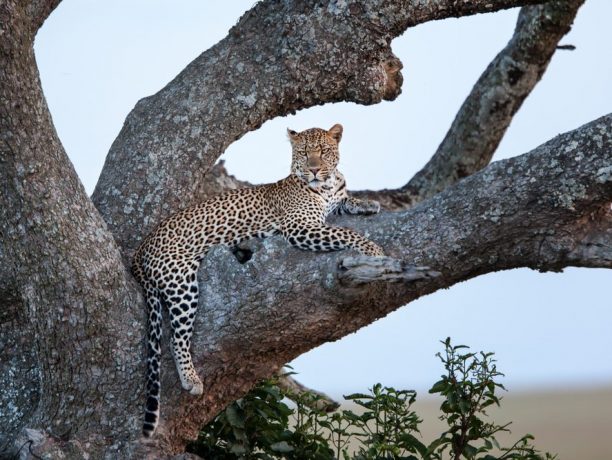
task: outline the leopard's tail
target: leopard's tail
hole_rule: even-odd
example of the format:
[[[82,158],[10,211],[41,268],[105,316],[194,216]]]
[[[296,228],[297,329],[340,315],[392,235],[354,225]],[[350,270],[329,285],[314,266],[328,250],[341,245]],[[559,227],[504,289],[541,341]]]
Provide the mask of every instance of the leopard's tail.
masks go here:
[[[160,377],[161,349],[160,345],[161,337],[162,315],[162,303],[156,288],[151,288],[145,285],[145,292],[147,304],[148,318],[147,365],[147,378],[146,391],[147,395],[144,420],[143,425],[143,435],[146,437],[151,437],[155,431],[159,421],[160,405]]]
[[[131,270],[135,278],[143,288],[147,307],[148,321],[147,354],[147,373],[145,414],[142,431],[144,436],[148,438],[153,435],[158,425],[160,409],[160,376],[161,348],[162,304],[158,290],[147,278],[143,269],[143,245],[133,255]]]

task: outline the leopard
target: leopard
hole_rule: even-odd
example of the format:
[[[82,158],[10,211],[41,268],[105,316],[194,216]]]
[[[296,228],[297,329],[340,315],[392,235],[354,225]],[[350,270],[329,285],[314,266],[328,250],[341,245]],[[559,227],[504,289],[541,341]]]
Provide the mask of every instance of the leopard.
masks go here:
[[[188,207],[163,220],[141,243],[133,257],[132,272],[144,290],[148,319],[146,395],[145,414],[142,432],[146,438],[152,437],[158,426],[160,414],[160,385],[162,309],[167,309],[172,332],[170,338],[172,352],[182,387],[193,395],[202,395],[204,386],[194,367],[190,350],[193,325],[198,305],[198,285],[197,274],[201,260],[211,248],[219,245],[237,248],[248,239],[281,235],[291,245],[302,250],[321,252],[353,249],[366,256],[379,257],[385,255],[382,247],[351,229],[327,224],[325,219],[332,214],[370,215],[380,212],[380,204],[373,200],[359,199],[348,194],[345,178],[337,168],[339,160],[339,145],[343,132],[342,125],[336,124],[329,129],[313,128],[298,132],[286,129],[293,152],[290,174],[279,182],[232,190],[213,197],[199,204]]]

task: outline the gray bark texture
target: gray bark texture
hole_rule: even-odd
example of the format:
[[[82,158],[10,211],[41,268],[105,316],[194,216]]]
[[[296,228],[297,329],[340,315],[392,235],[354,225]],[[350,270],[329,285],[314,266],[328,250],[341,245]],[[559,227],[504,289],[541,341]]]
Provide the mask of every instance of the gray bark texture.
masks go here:
[[[54,5],[50,2],[8,2],[0,3],[0,21],[3,35],[0,48],[0,232],[2,245],[0,249],[2,280],[0,306],[3,321],[0,325],[2,384],[0,415],[0,448],[5,448],[23,426],[44,427],[53,438],[77,438],[82,432],[95,445],[107,445],[106,438],[121,436],[137,423],[142,369],[137,363],[141,360],[143,313],[134,307],[143,301],[123,264],[121,254],[102,218],[88,197],[58,139],[42,92],[32,46],[35,30],[31,20],[41,24]],[[122,400],[124,413],[103,410],[112,400]],[[111,310],[115,318],[112,324],[106,323]],[[135,329],[129,335],[126,326]]]
[[[293,249],[277,238],[247,243],[252,259],[241,265],[228,249],[216,248],[204,259],[200,272],[201,301],[192,351],[205,387],[204,396],[195,398],[181,391],[168,348],[164,346],[161,423],[158,435],[147,443],[139,437],[143,408],[145,315],[142,295],[124,264],[143,237],[164,216],[203,198],[245,184],[228,175],[221,164],[211,167],[229,144],[268,119],[314,105],[343,100],[371,104],[398,96],[402,86],[401,63],[392,53],[389,42],[409,27],[423,22],[537,3],[523,0],[322,2],[262,1],[244,15],[223,40],[195,60],[159,93],[141,100],[131,112],[110,151],[92,199],[87,196],[57,136],[42,92],[32,46],[34,34],[60,1],[0,0],[0,394],[0,456],[63,458],[161,458],[179,454],[204,422],[292,358],[322,343],[342,337],[418,297],[484,273],[516,267],[558,271],[567,266],[612,267],[612,114],[554,139],[525,155],[486,166],[512,117],[544,71],[561,36],[566,33],[582,1],[559,1],[523,8],[513,39],[480,78],[429,166],[403,189],[377,194],[394,209],[372,217],[337,219],[382,244],[390,257],[375,260],[350,254],[310,254]]]

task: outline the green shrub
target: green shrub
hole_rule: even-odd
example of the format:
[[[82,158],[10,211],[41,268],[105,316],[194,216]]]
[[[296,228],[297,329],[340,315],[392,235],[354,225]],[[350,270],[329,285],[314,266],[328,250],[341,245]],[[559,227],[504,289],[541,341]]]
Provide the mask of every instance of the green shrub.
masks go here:
[[[555,458],[548,453],[542,454],[531,445],[532,435],[525,435],[510,447],[501,447],[494,435],[508,431],[509,424],[499,425],[487,420],[486,409],[493,405],[500,405],[499,390],[506,390],[497,380],[504,375],[497,371],[493,353],[471,353],[465,345],[453,346],[449,338],[443,342],[445,352],[437,354],[444,366],[445,372],[428,392],[443,396],[440,419],[446,422],[448,429],[429,444],[424,443],[418,430],[421,420],[411,408],[416,399],[416,392],[409,390],[398,390],[378,384],[374,385],[368,394],[354,394],[345,396],[345,400],[351,401],[362,409],[359,414],[347,409],[326,414],[316,403],[320,396],[307,392],[296,394],[280,390],[275,379],[264,380],[243,398],[231,404],[210,423],[203,428],[197,440],[188,446],[188,450],[206,459],[264,459],[311,460],[349,459],[360,460],[388,459],[425,460],[463,459],[470,460],[534,460]],[[289,399],[295,402],[295,409],[291,408],[284,402]]]
[[[496,390],[505,390],[504,386],[495,380],[504,375],[497,371],[494,353],[470,353],[465,345],[453,346],[449,337],[444,342],[444,354],[437,353],[447,372],[438,380],[428,392],[440,395],[444,398],[440,408],[441,412],[440,419],[447,423],[448,429],[429,445],[423,459],[450,459],[515,460],[522,459],[526,460],[549,459],[555,458],[548,453],[542,454],[529,443],[534,437],[528,434],[522,437],[510,447],[501,447],[494,436],[500,432],[509,432],[508,427],[510,423],[501,426],[483,419],[487,416],[486,409],[493,405],[499,406],[501,398],[496,395]]]

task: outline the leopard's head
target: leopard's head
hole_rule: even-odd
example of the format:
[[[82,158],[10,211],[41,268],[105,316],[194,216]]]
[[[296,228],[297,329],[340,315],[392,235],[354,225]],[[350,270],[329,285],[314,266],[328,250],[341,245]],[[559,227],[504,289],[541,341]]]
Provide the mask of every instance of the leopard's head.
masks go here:
[[[339,159],[338,145],[342,136],[343,129],[340,124],[336,124],[328,130],[317,128],[313,128],[300,132],[298,132],[288,129],[288,134],[292,147],[293,154],[292,158],[291,173],[295,175],[308,184],[311,188],[317,188],[335,174]]]

